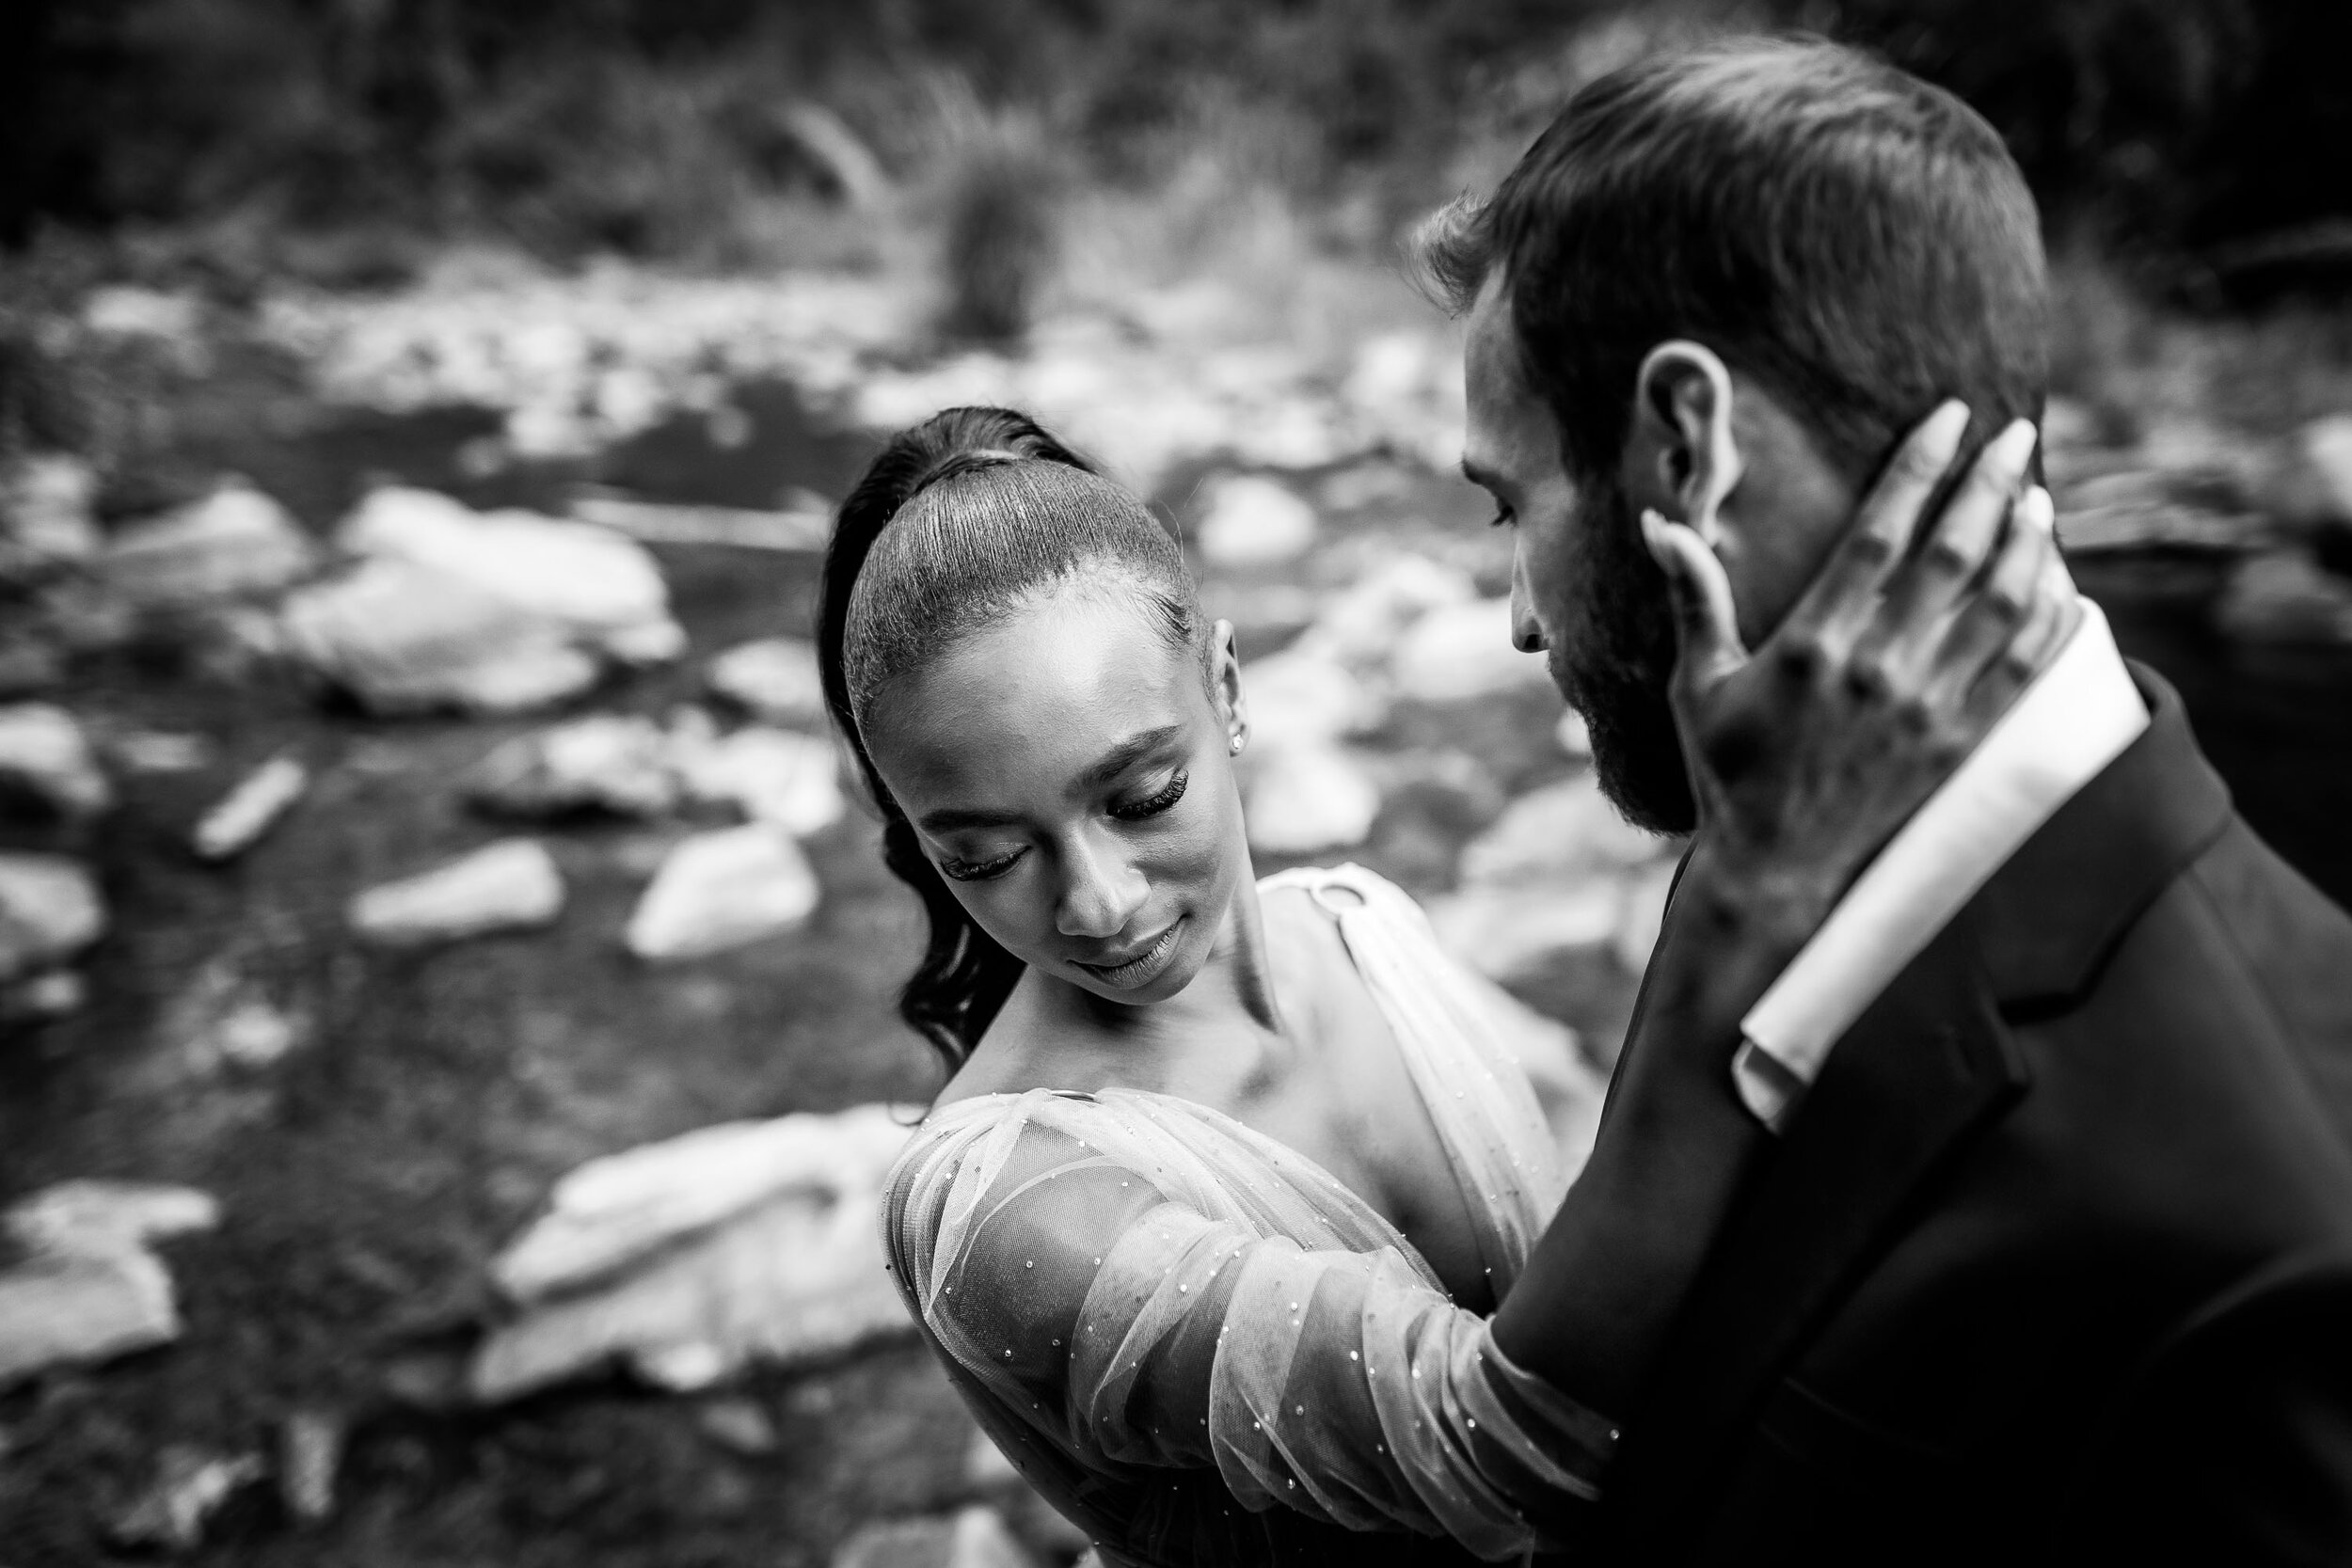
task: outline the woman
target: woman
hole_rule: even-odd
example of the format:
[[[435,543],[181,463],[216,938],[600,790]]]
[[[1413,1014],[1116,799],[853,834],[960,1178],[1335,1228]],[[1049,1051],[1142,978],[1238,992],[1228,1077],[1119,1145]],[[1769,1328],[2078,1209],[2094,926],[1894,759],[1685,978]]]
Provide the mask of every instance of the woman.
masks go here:
[[[983,1425],[1051,1502],[1089,1529],[1110,1561],[1169,1564],[1507,1558],[1565,1538],[1600,1481],[1615,1430],[1501,1354],[1485,1318],[1518,1280],[1568,1180],[1530,1083],[1510,1054],[1528,1028],[1507,1001],[1442,956],[1408,898],[1358,867],[1253,879],[1231,764],[1249,736],[1231,626],[1205,625],[1174,545],[1140,504],[1018,414],[954,409],[895,438],[845,505],[826,566],[818,641],[829,704],[884,815],[887,862],[924,898],[931,937],[901,1010],[946,1055],[953,1076],[893,1175],[884,1234],[908,1305]],[[1649,1241],[1549,1260],[1547,1290],[1586,1276],[1662,1319],[1689,1262]],[[1677,974],[1769,970],[1768,954],[1711,951],[1670,924],[1651,977],[1671,997],[1713,994]],[[1802,873],[1839,888],[1918,793],[1909,782],[1854,801],[1855,854]],[[1632,1148],[1671,1085],[1635,1088],[1616,1118]],[[1669,1000],[1661,1027],[1692,1031],[1691,1006]],[[1716,998],[1716,1026],[1746,1004]]]

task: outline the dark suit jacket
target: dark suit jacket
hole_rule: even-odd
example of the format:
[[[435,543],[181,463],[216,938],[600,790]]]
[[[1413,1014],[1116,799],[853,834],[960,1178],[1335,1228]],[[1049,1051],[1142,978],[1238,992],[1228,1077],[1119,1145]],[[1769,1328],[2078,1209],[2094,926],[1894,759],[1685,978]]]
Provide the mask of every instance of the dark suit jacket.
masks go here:
[[[1639,1564],[2352,1563],[2352,922],[2253,836],[2194,743],[2175,692],[2136,667],[2153,727],[2022,848],[1847,1036],[1718,1239],[1627,1435],[1604,1515],[1610,1559]]]

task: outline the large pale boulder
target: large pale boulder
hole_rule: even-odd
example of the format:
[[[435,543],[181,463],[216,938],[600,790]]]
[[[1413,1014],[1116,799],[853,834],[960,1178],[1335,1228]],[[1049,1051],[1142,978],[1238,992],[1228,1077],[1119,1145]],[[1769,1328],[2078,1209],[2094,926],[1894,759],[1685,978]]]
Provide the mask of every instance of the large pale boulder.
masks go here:
[[[489,714],[521,712],[548,705],[586,690],[599,678],[600,661],[558,624],[516,611],[509,602],[460,578],[407,561],[371,561],[336,581],[305,589],[288,599],[282,616],[287,647],[310,669],[379,714],[405,714],[449,708]]]
[[[385,946],[416,946],[460,940],[499,931],[534,927],[553,923],[565,900],[563,878],[545,846],[533,838],[502,840],[433,870],[366,890],[352,900],[347,918],[361,940]]]
[[[171,1341],[181,1329],[168,1273],[146,1248],[151,1241],[210,1228],[217,1223],[217,1207],[209,1196],[187,1188],[80,1180],[54,1185],[14,1204],[5,1215],[5,1229],[25,1259],[0,1274],[0,1387],[47,1367],[93,1363]]]
[[[186,609],[278,593],[309,576],[318,565],[319,549],[281,505],[258,489],[232,482],[206,498],[157,518],[124,527],[108,541],[99,563],[102,577],[118,594],[145,609]]]
[[[818,726],[825,722],[826,711],[815,644],[803,639],[777,637],[739,644],[711,658],[705,674],[710,690],[766,722],[787,726]]]
[[[821,893],[813,868],[788,832],[769,822],[755,821],[739,827],[697,833],[683,840],[669,852],[630,916],[625,938],[628,950],[638,958],[657,961],[700,958],[795,929],[817,908]]]
[[[1609,875],[1652,863],[1667,851],[1668,842],[1630,825],[1602,793],[1594,774],[1587,769],[1518,798],[1485,831],[1464,847],[1458,871],[1465,885],[1518,885],[1556,882],[1586,875]]]
[[[516,736],[493,750],[469,775],[465,787],[474,802],[501,815],[527,817],[555,817],[589,811],[649,817],[672,810],[679,799],[679,782],[672,766],[670,735],[649,718],[601,713]]]
[[[58,965],[96,941],[105,929],[105,909],[95,879],[79,863],[65,857],[45,854],[0,851],[0,984]]]
[[[876,1103],[828,1116],[802,1115],[710,1128],[589,1163],[558,1182],[548,1212],[493,1263],[491,1275],[515,1313],[491,1330],[471,1366],[470,1386],[485,1402],[509,1399],[620,1360],[666,1387],[705,1387],[754,1361],[790,1366],[831,1355],[871,1338],[912,1330],[884,1262],[875,1220],[883,1178],[920,1112]]]
[[[1316,650],[1356,668],[1383,664],[1393,655],[1404,633],[1430,610],[1476,603],[1477,592],[1467,573],[1414,552],[1387,556],[1327,599],[1303,641]]]
[[[1202,512],[1195,537],[1200,555],[1214,567],[1239,569],[1278,564],[1300,558],[1313,545],[1318,522],[1312,506],[1280,483],[1258,475],[1218,475],[1201,487]]]
[[[770,824],[798,837],[818,832],[840,819],[848,808],[839,782],[839,756],[831,741],[792,731],[754,724],[722,736],[697,737],[689,727],[673,725],[672,761],[688,792],[701,800],[734,804],[751,822]]]
[[[1376,728],[1386,716],[1386,705],[1343,663],[1310,649],[1295,647],[1249,662],[1243,669],[1243,689],[1251,733],[1258,743],[1281,748],[1327,741]]]
[[[1426,703],[1442,704],[1525,691],[1549,690],[1549,679],[1543,656],[1519,652],[1513,644],[1510,605],[1507,597],[1435,607],[1413,623],[1395,649],[1391,671],[1398,694]]]
[[[71,820],[99,816],[112,805],[115,792],[80,724],[65,709],[47,704],[30,703],[0,707],[0,807],[12,796],[32,801],[45,814]]]
[[[1338,746],[1311,740],[1303,744],[1273,744],[1263,747],[1248,769],[1245,785],[1246,823],[1250,846],[1268,854],[1301,856],[1359,846],[1368,837],[1381,807],[1381,793],[1369,768]]]
[[[634,541],[595,525],[516,510],[477,514],[445,495],[404,487],[384,487],[368,495],[338,530],[338,544],[347,552],[376,560],[402,561],[437,571],[502,601],[516,612],[546,620],[626,662],[651,662],[674,657],[684,649],[683,634],[669,614],[666,586],[652,557]]]

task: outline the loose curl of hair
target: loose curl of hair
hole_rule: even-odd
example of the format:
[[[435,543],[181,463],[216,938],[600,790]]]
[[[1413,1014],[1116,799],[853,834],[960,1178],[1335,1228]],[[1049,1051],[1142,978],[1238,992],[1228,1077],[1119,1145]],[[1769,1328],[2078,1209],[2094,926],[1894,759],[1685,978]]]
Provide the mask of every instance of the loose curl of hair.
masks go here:
[[[951,1073],[968,1057],[1015,986],[1025,966],[970,918],[883,783],[866,742],[865,729],[880,693],[959,640],[1001,619],[1043,586],[1088,570],[1137,595],[1172,645],[1200,645],[1202,625],[1196,595],[1175,543],[1139,500],[1024,414],[1002,408],[960,406],[893,436],[841,505],[822,570],[817,641],[823,689],[830,715],[853,754],[884,825],[884,863],[918,895],[929,923],[925,952],[899,994],[899,1014],[941,1054]]]

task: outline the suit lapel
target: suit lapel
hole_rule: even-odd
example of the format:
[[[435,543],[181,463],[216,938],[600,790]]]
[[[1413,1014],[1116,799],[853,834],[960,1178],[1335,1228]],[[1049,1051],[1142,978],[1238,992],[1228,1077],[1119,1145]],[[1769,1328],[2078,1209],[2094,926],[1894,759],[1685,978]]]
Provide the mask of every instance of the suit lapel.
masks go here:
[[[1612,1481],[1617,1536],[1629,1561],[1670,1560],[1680,1535],[1705,1514],[1690,1506],[1798,1346],[1894,1232],[1917,1189],[2024,1089],[2026,1071],[1975,966],[1972,942],[1949,929],[1903,973],[1839,1044],[1744,1206],[1734,1217],[1676,1324],[1656,1385],[1626,1436]]]

